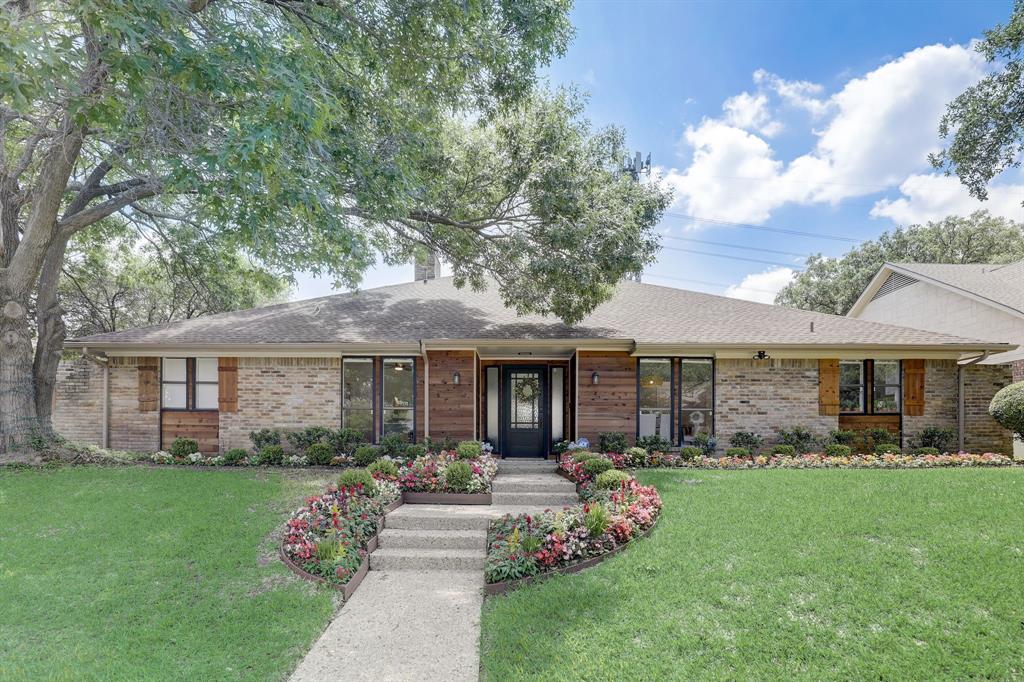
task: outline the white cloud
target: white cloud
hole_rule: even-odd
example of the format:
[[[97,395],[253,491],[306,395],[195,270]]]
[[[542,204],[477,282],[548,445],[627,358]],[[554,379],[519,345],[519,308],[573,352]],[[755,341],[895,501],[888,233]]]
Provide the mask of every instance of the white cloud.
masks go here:
[[[594,69],[589,69],[582,74],[582,78],[583,82],[589,85],[594,85],[597,81],[596,74]]]
[[[747,91],[726,100],[723,104],[722,108],[725,113],[724,119],[727,124],[739,128],[756,131],[767,137],[771,137],[779,133],[783,128],[783,123],[773,119],[768,106],[768,97],[763,94],[752,95]]]
[[[968,215],[975,211],[984,209],[995,215],[1020,221],[1024,220],[1024,185],[1005,185],[989,187],[987,201],[981,202],[970,196],[967,190],[957,178],[938,174],[919,174],[908,177],[900,186],[902,197],[894,200],[885,199],[877,202],[869,212],[872,217],[888,218],[899,224],[910,224],[937,221],[949,215]]]
[[[775,157],[773,148],[763,139],[740,127],[739,111],[749,114],[756,106],[740,107],[732,97],[733,108],[726,108],[726,120],[708,120],[687,129],[681,142],[694,152],[688,168],[670,171],[664,180],[676,190],[677,204],[693,215],[740,222],[765,222],[774,210],[786,204],[838,203],[849,198],[873,194],[896,185],[927,167],[927,153],[938,149],[937,123],[949,101],[984,74],[983,58],[962,45],[935,45],[916,49],[850,82],[828,99],[825,109],[810,103],[821,87],[805,81],[785,81],[765,72],[756,72],[754,78],[792,102],[802,102],[805,109],[831,112],[813,149],[786,164]]]
[[[763,303],[773,303],[776,295],[779,291],[792,281],[796,273],[793,269],[786,267],[777,267],[762,272],[745,276],[739,284],[728,287],[725,292],[725,296]]]
[[[753,73],[753,79],[756,84],[765,86],[775,92],[786,103],[792,106],[806,110],[815,118],[820,117],[826,113],[830,107],[830,101],[821,97],[824,89],[822,85],[807,81],[787,81],[775,74],[759,69]]]

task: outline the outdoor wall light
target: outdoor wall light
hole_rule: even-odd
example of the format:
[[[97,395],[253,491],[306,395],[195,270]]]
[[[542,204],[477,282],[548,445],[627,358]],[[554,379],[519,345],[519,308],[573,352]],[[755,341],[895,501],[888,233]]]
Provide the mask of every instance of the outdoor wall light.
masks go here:
[[[461,381],[461,377],[460,373],[457,369],[455,372],[454,370],[452,377],[452,381],[454,385],[459,385]]]
[[[592,384],[594,385],[598,385],[600,380],[599,373],[595,371],[592,375]]]
[[[770,359],[770,355],[764,350],[759,350],[752,358],[758,360],[763,360]]]

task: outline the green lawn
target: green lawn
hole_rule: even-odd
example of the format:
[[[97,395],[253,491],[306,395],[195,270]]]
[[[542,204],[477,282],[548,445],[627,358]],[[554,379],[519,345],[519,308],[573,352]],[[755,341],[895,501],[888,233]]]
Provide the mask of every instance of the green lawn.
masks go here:
[[[761,471],[713,472],[666,470],[643,472],[640,478],[659,487],[666,508],[653,536],[593,569],[577,575],[560,577],[487,601],[483,614],[482,663],[486,680],[837,679],[1023,679],[1024,670],[1024,469],[1004,470],[854,471]]]
[[[285,475],[251,471],[80,467],[38,471],[0,471],[0,679],[280,679],[289,672],[318,636],[332,613],[332,594],[293,577],[276,557],[273,533],[307,494],[324,489],[325,480],[312,473]]]

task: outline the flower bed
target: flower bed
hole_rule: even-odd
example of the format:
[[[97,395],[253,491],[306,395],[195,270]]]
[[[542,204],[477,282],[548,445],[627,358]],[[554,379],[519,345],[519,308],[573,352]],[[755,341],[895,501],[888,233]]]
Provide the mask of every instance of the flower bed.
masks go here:
[[[460,456],[454,451],[441,451],[440,453],[421,456],[399,468],[398,483],[406,503],[449,504],[491,504],[491,483],[497,472],[499,460],[485,453],[474,457]]]
[[[620,550],[635,538],[649,534],[661,513],[661,499],[655,487],[642,485],[631,476],[614,489],[593,491],[589,502],[555,511],[549,510],[537,515],[508,515],[491,522],[488,533],[488,555],[485,570],[488,594],[498,594],[546,574],[570,572],[588,567]]]
[[[343,590],[346,600],[367,571],[367,555],[376,548],[376,538],[386,513],[401,504],[399,488],[392,480],[380,479],[375,481],[374,490],[368,494],[362,486],[337,488],[332,486],[325,494],[308,498],[305,506],[295,511],[287,523],[280,551],[283,561],[299,576]]]

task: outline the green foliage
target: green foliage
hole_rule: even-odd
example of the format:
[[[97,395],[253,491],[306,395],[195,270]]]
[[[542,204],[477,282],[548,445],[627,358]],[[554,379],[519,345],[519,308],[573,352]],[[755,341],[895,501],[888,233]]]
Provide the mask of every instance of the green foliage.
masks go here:
[[[751,432],[740,431],[733,434],[730,440],[730,444],[735,448],[747,449],[752,454],[756,455],[763,444],[763,438],[758,434]]]
[[[607,530],[610,523],[610,513],[602,504],[592,504],[584,516],[584,525],[591,537],[598,537],[604,534]]]
[[[305,449],[305,454],[308,464],[324,466],[329,465],[334,457],[334,452],[330,445],[320,442],[316,442]]]
[[[405,453],[405,458],[411,460],[423,456],[428,452],[427,447],[421,444],[411,444],[406,447]]]
[[[709,457],[713,456],[717,447],[717,439],[706,432],[702,432],[694,435],[692,442],[694,446],[700,448],[703,456]]]
[[[726,456],[731,457],[744,458],[749,457],[751,453],[748,449],[741,447],[730,447],[725,451]]]
[[[331,429],[319,426],[313,426],[297,431],[287,433],[286,438],[289,443],[295,452],[302,453],[306,452],[312,445],[325,442],[332,432]]]
[[[463,441],[458,444],[456,450],[457,457],[460,459],[475,459],[480,457],[482,453],[482,447],[480,442],[474,441]]]
[[[363,430],[345,427],[331,432],[326,436],[326,441],[331,447],[336,456],[345,455],[351,455],[359,445],[363,442],[364,436]]]
[[[778,428],[779,440],[781,444],[793,446],[796,453],[803,454],[811,451],[816,443],[816,438],[809,430],[801,426],[795,426],[790,429],[782,428]]]
[[[957,438],[957,432],[955,428],[951,427],[941,427],[929,426],[920,431],[915,440],[918,449],[925,448],[932,449],[936,449],[939,453],[952,451]]]
[[[993,398],[989,407],[989,413],[1000,425],[1017,435],[1020,439],[1024,439],[1024,381],[1011,384],[998,391]]]
[[[367,471],[374,476],[380,476],[391,479],[398,478],[398,466],[393,462],[386,459],[378,459],[367,466]]]
[[[449,464],[445,469],[443,475],[446,488],[453,492],[464,492],[469,489],[472,477],[472,469],[468,462],[462,460],[458,460]]]
[[[357,447],[353,455],[353,460],[357,466],[365,467],[372,463],[385,453],[379,448],[368,444]]]
[[[622,482],[630,480],[632,478],[627,472],[611,469],[601,473],[596,477],[594,485],[598,489],[602,489],[606,490],[619,488]]]
[[[879,455],[888,454],[901,454],[901,450],[898,444],[892,443],[877,443],[874,448],[875,453]]]
[[[778,444],[772,447],[771,452],[773,455],[782,456],[796,456],[796,449],[793,445],[785,444]]]
[[[169,450],[170,454],[176,457],[185,457],[188,455],[199,452],[199,446],[197,441],[193,439],[179,437],[174,439]]]
[[[605,432],[599,434],[598,443],[598,450],[602,453],[624,453],[629,446],[625,433],[621,432]]]
[[[898,436],[886,428],[871,428],[863,431],[862,434],[866,441],[875,446],[882,444],[894,444],[898,442]]]
[[[281,445],[282,439],[281,431],[274,429],[265,429],[250,432],[249,437],[255,451],[260,452],[268,445]]]
[[[692,460],[703,455],[701,448],[694,446],[685,446],[680,448],[679,455],[685,460]]]
[[[425,444],[427,451],[437,453],[443,451],[449,451],[454,450],[457,446],[458,442],[446,436],[442,439],[436,439],[428,438],[425,440]]]
[[[829,432],[828,442],[834,444],[847,445],[852,446],[857,440],[857,433],[852,430],[840,430],[836,429]]]
[[[940,455],[941,453],[940,449],[933,447],[925,446],[914,448],[912,452],[915,455]]]
[[[344,470],[341,474],[338,481],[339,488],[356,488],[361,485],[364,493],[367,495],[373,495],[376,489],[375,483],[371,475],[366,469],[358,468]]]
[[[524,534],[520,541],[520,546],[523,553],[527,555],[532,555],[539,551],[543,546],[544,539],[542,536],[530,534]]]
[[[580,450],[572,452],[571,459],[576,462],[581,462],[593,459],[597,459],[599,456],[589,451],[585,450]]]
[[[227,450],[224,454],[224,458],[225,464],[230,465],[238,464],[246,460],[249,454],[245,449],[239,448],[234,448]]]
[[[863,242],[839,258],[814,255],[807,260],[805,267],[776,297],[776,304],[834,314],[845,315],[885,262],[963,263],[1011,262],[1024,258],[1024,235],[1021,224],[980,211],[968,217],[948,217],[941,221],[906,227],[883,233],[878,239]]]
[[[631,447],[626,450],[624,454],[630,465],[636,467],[642,466],[646,463],[648,451],[642,447]]]
[[[666,439],[656,435],[648,435],[637,438],[636,443],[637,447],[641,448],[649,452],[668,452],[672,447],[671,442]]]
[[[613,464],[610,460],[600,457],[596,457],[583,462],[583,470],[589,477],[596,477],[597,475],[613,468]]]
[[[395,457],[400,457],[404,455],[409,443],[408,437],[404,434],[400,433],[392,433],[384,436],[380,439],[379,446],[380,455],[385,455]]]
[[[824,454],[831,457],[849,457],[852,452],[852,448],[848,445],[836,443],[830,443],[824,447]]]
[[[282,465],[285,455],[284,448],[280,445],[273,445],[267,445],[260,450],[259,457],[259,464],[264,465]]]

